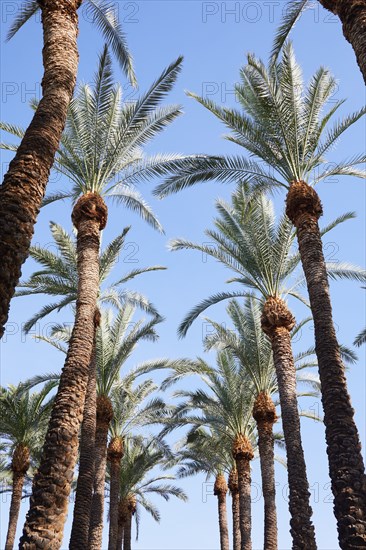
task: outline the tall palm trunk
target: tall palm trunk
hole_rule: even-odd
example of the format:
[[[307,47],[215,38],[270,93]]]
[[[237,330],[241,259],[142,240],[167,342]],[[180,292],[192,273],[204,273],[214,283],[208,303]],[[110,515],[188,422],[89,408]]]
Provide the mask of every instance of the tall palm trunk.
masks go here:
[[[124,537],[124,528],[128,511],[128,507],[127,503],[125,499],[119,499],[118,508],[118,533],[117,537],[116,548],[115,550],[122,550]]]
[[[77,10],[82,0],[39,0],[42,12],[43,38],[44,43],[43,52],[44,73],[42,83],[43,95],[36,112],[9,167],[0,190],[0,255],[1,259],[0,278],[0,337],[2,337],[8,316],[10,302],[21,274],[21,266],[27,258],[36,220],[42,201],[55,155],[58,148],[65,122],[68,108],[73,92],[76,80],[78,61],[77,39],[78,29]]]
[[[96,332],[100,322],[100,313],[97,307],[94,318],[94,334],[93,351],[89,369],[89,374],[84,409],[83,421],[81,430],[79,468],[72,528],[69,546],[70,550],[76,550],[80,548],[87,548],[88,542],[91,509],[93,493],[94,475],[94,463],[96,419]]]
[[[132,521],[132,517],[136,511],[136,498],[133,494],[129,494],[126,500],[127,508],[126,518],[124,528],[124,537],[123,550],[131,550],[131,543]]]
[[[242,434],[238,434],[233,443],[232,453],[235,460],[238,477],[240,521],[241,543],[241,550],[252,550],[251,535],[251,485],[250,462],[253,459],[254,455],[250,440]]]
[[[348,392],[344,368],[341,359],[333,322],[328,280],[323,252],[318,220],[322,213],[322,208],[317,192],[304,182],[293,182],[287,197],[287,214],[296,228],[300,254],[308,289],[315,330],[315,343],[320,377],[330,475],[334,500],[334,512],[337,519],[340,548],[347,549],[366,545],[366,491],[365,472],[358,432],[354,420],[354,413]]]
[[[311,519],[312,511],[310,504],[310,496],[300,430],[300,420],[298,411],[296,391],[296,375],[292,350],[290,332],[295,324],[295,320],[284,301],[279,298],[268,298],[263,308],[262,321],[262,329],[269,336],[272,346],[274,363],[276,372],[280,398],[282,422],[286,447],[289,488],[289,501],[291,533],[293,540],[293,548],[311,550],[316,549],[315,533]]]
[[[103,529],[104,499],[107,456],[107,447],[109,424],[113,417],[113,408],[110,400],[107,396],[101,395],[97,397],[97,414],[95,444],[95,452],[94,456],[95,462],[94,492],[92,502],[89,533],[89,547],[95,550],[101,550]]]
[[[219,520],[220,542],[220,550],[229,550],[229,533],[228,529],[227,516],[226,497],[228,489],[227,484],[225,478],[223,474],[218,474],[215,481],[214,488],[214,494],[218,499],[218,512]]]
[[[61,376],[58,391],[55,398],[39,468],[34,478],[32,495],[30,501],[30,506],[20,543],[20,548],[27,549],[36,548],[59,549],[62,541],[64,523],[66,519],[68,502],[78,451],[78,435],[82,419],[89,368],[92,353],[94,330],[94,317],[99,286],[99,258],[100,230],[106,226],[107,209],[103,200],[96,194],[87,194],[79,199],[74,208],[72,218],[77,231],[78,291],[75,322],[64,367]]]
[[[12,550],[14,544],[21,501],[23,487],[26,474],[30,464],[30,456],[28,447],[22,444],[18,444],[14,451],[12,461],[12,494],[9,515],[9,520],[8,529],[5,547],[5,550]]]
[[[344,36],[350,43],[356,55],[357,61],[364,78],[365,84],[366,84],[366,0],[319,0],[320,3],[327,9],[339,17],[342,24]]]
[[[119,509],[118,505],[120,488],[120,479],[121,463],[124,453],[123,437],[117,436],[111,440],[108,448],[107,457],[110,464],[110,510],[109,514],[110,518],[109,529],[109,539],[108,550],[116,550],[118,534],[118,529]]]
[[[258,434],[258,444],[260,460],[262,484],[262,491],[264,499],[264,550],[277,550],[278,546],[277,521],[277,516],[275,494],[274,450],[273,424],[277,421],[277,417],[274,404],[269,394],[265,392],[260,392],[256,398],[253,409],[253,416],[256,421]]]
[[[123,550],[131,550],[131,546],[132,520],[132,514],[130,511],[127,515],[126,520],[124,526],[124,532],[123,537],[124,535],[123,544]]]
[[[236,468],[231,470],[229,477],[228,486],[232,499],[232,513],[233,535],[233,550],[241,550],[241,544],[240,521],[240,502],[239,497],[238,474]]]

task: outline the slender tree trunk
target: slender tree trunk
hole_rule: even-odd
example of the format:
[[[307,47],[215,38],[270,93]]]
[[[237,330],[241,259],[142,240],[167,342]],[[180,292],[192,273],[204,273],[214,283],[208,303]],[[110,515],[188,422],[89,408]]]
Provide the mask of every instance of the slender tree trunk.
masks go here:
[[[118,533],[116,546],[116,550],[122,550],[124,537],[124,528],[126,520],[127,514],[127,503],[125,499],[119,499],[118,508]]]
[[[284,301],[279,298],[268,298],[263,309],[262,320],[262,328],[271,340],[280,398],[282,422],[286,447],[289,488],[289,506],[291,517],[290,523],[294,549],[312,550],[316,548],[315,534],[313,525],[311,520],[312,512],[310,501],[309,485],[307,480],[306,467],[302,445],[296,390],[296,375],[292,351],[290,331],[295,326],[295,320]]]
[[[351,45],[356,55],[357,62],[363,75],[365,83],[366,85],[366,0],[319,0],[320,3],[327,9],[339,17],[342,24],[344,36]]]
[[[228,489],[224,475],[218,474],[215,481],[214,490],[214,494],[218,499],[218,513],[219,521],[220,543],[220,550],[229,550],[229,535],[227,519],[227,514],[226,497]]]
[[[43,56],[44,74],[42,82],[43,95],[36,112],[25,134],[4,178],[0,191],[0,255],[1,259],[0,278],[0,337],[2,337],[8,316],[10,302],[21,274],[21,267],[28,256],[37,216],[42,202],[51,169],[64,127],[68,108],[75,87],[78,63],[77,37],[78,33],[78,23],[77,10],[82,0],[39,0],[42,12],[43,35],[44,39]]]
[[[233,550],[241,550],[241,543],[240,520],[240,506],[239,491],[233,491],[232,494],[232,506],[233,528]]]
[[[105,484],[107,457],[107,446],[109,425],[113,415],[113,411],[111,403],[108,397],[102,395],[97,397],[97,424],[95,442],[95,467],[94,490],[91,513],[89,533],[89,547],[95,550],[100,550],[102,544],[103,524],[104,506]]]
[[[93,495],[94,473],[94,464],[96,420],[96,332],[100,319],[100,314],[98,308],[94,317],[94,336],[93,351],[89,369],[89,374],[84,409],[84,413],[81,431],[80,448],[79,469],[74,510],[73,515],[73,521],[69,547],[70,550],[86,549],[88,544],[91,509]]]
[[[366,491],[365,472],[358,432],[354,419],[354,412],[348,392],[344,368],[341,359],[333,322],[328,280],[323,252],[318,220],[322,213],[322,207],[318,196],[314,190],[303,181],[291,184],[287,199],[287,214],[296,227],[301,259],[307,283],[315,331],[315,343],[320,377],[330,475],[334,500],[334,512],[338,523],[339,545],[343,549],[366,547]]]
[[[124,530],[124,522],[120,522],[119,520],[118,525],[118,533],[117,537],[116,550],[122,550],[123,546]]]
[[[241,434],[238,434],[235,439],[233,445],[233,456],[236,462],[236,466],[238,477],[240,521],[241,543],[241,550],[252,550],[251,533],[251,485],[250,462],[253,459],[254,455],[250,440],[245,436]]]
[[[25,472],[13,472],[13,476],[12,493],[10,509],[9,514],[9,520],[8,529],[5,547],[5,550],[12,550],[14,545],[15,538],[20,507],[23,487],[25,478]]]
[[[78,436],[83,414],[85,396],[93,345],[94,327],[94,316],[99,286],[99,256],[100,230],[104,228],[106,223],[107,210],[103,200],[95,194],[88,194],[80,198],[74,207],[72,219],[77,230],[78,282],[78,293],[75,322],[64,367],[62,371],[58,392],[55,399],[47,432],[40,465],[34,479],[30,506],[20,543],[22,549],[46,548],[50,550],[60,549],[63,536],[63,529],[66,518],[68,503],[78,450]]]
[[[127,514],[126,520],[124,526],[124,535],[123,550],[131,550],[131,542],[132,522],[132,511]]]
[[[108,550],[116,550],[118,534],[119,504],[120,482],[121,462],[124,452],[122,437],[116,436],[111,441],[108,448],[108,452],[107,456],[110,463],[110,503],[109,514],[110,518],[109,529],[109,541]]]
[[[258,437],[258,444],[260,460],[262,484],[262,491],[264,499],[264,550],[277,550],[278,546],[277,521],[275,481],[274,460],[274,448],[273,425],[277,418],[274,404],[270,396],[266,392],[261,392],[256,399],[253,410],[253,416],[257,423]]]
[[[229,476],[228,485],[232,499],[232,512],[233,534],[233,550],[241,550],[241,544],[240,521],[240,502],[239,495],[238,474],[236,468],[232,468]]]

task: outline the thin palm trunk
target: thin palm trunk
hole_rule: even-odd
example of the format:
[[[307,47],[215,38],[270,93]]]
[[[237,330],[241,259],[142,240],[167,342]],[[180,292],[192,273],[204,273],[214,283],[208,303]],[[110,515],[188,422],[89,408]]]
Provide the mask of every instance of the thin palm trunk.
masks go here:
[[[131,543],[132,523],[132,513],[130,510],[127,515],[126,520],[124,526],[124,535],[123,550],[131,550]]]
[[[123,457],[123,441],[121,437],[117,436],[111,440],[108,449],[108,459],[110,463],[110,503],[109,514],[110,518],[109,529],[109,541],[108,550],[116,550],[118,534],[118,526],[119,510],[118,505],[120,489],[120,483],[121,461]]]
[[[67,514],[68,502],[78,451],[78,436],[83,414],[86,389],[93,346],[94,326],[94,317],[99,286],[99,257],[100,231],[106,224],[107,210],[103,200],[94,194],[88,194],[80,198],[74,207],[72,219],[77,231],[78,283],[78,293],[75,322],[64,367],[61,376],[58,391],[54,402],[39,468],[34,478],[32,495],[30,505],[20,543],[20,549],[43,548],[55,550],[60,548],[63,536],[63,529]]]
[[[124,537],[124,526],[125,526],[127,505],[125,500],[123,499],[119,499],[118,508],[118,532],[116,546],[116,550],[122,550]]]
[[[94,321],[95,327],[93,348],[93,352],[90,364],[88,381],[84,409],[84,413],[81,431],[80,448],[79,469],[74,510],[73,515],[73,522],[69,546],[70,550],[76,550],[79,548],[87,548],[88,543],[91,508],[93,495],[94,473],[95,436],[96,430],[96,332],[100,317],[99,309],[97,310]]]
[[[322,213],[322,207],[318,196],[314,190],[304,182],[292,183],[287,199],[287,214],[296,227],[301,259],[307,283],[315,331],[315,344],[320,377],[330,475],[334,500],[334,512],[337,519],[340,548],[345,549],[366,546],[366,485],[364,464],[358,432],[354,419],[354,412],[348,392],[344,367],[341,359],[333,321],[328,279],[318,223],[318,219]]]
[[[102,545],[103,523],[104,507],[105,485],[107,458],[107,446],[109,425],[113,415],[112,405],[108,397],[102,396],[97,396],[97,423],[95,441],[95,466],[94,489],[90,521],[89,536],[89,547],[95,550],[100,550]]]
[[[327,9],[339,17],[342,24],[344,36],[350,43],[356,55],[357,62],[363,75],[365,83],[366,85],[366,4],[365,0],[319,0],[320,3]]]
[[[25,478],[25,474],[17,472],[14,472],[13,477],[11,502],[9,514],[9,520],[8,529],[5,547],[5,550],[12,550],[13,548],[15,538],[20,507],[23,487]]]
[[[293,540],[293,548],[311,550],[316,549],[315,532],[311,519],[312,511],[310,504],[310,495],[303,449],[302,444],[296,390],[296,374],[292,352],[290,331],[295,324],[295,320],[284,301],[278,298],[268,298],[265,304],[262,317],[262,328],[269,337],[272,345],[274,363],[276,372],[280,398],[282,422],[286,447],[289,488],[289,502],[291,533]]]
[[[270,396],[265,391],[258,394],[253,409],[253,416],[257,423],[258,439],[258,445],[260,461],[262,484],[262,490],[264,501],[264,550],[277,550],[278,546],[277,520],[276,501],[274,461],[274,448],[273,425],[277,418],[274,405]]]
[[[239,491],[233,491],[232,494],[232,507],[233,529],[233,550],[241,550],[241,543],[240,520],[240,506]]]
[[[116,546],[116,550],[122,550],[123,546],[124,532],[124,522],[119,521],[118,524],[118,532]]]
[[[227,514],[226,497],[228,489],[224,475],[218,474],[215,481],[214,490],[214,495],[217,496],[218,502],[219,531],[220,533],[220,550],[229,550],[229,535],[227,518]]]
[[[249,439],[241,434],[239,434],[235,439],[233,445],[233,456],[236,462],[236,467],[238,475],[239,502],[240,518],[241,546],[241,550],[252,550],[251,533],[251,483],[250,462],[254,456],[252,446]]]
[[[241,550],[241,544],[240,521],[240,501],[239,497],[238,474],[236,468],[233,468],[230,473],[228,482],[228,486],[232,499],[232,514],[233,536],[233,550]]]
[[[42,202],[51,169],[64,127],[68,108],[75,87],[78,63],[77,37],[78,33],[78,21],[77,10],[82,0],[43,0],[39,2],[42,12],[43,38],[43,57],[44,73],[42,81],[43,95],[36,112],[9,167],[0,190],[0,255],[1,259],[0,280],[0,337],[2,337],[8,316],[10,302],[21,274],[21,267],[28,256],[37,216]]]

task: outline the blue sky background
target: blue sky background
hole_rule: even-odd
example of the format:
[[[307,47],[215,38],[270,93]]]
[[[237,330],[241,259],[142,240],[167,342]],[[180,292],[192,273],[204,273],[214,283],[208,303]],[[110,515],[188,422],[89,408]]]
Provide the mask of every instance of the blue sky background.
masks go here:
[[[220,104],[234,106],[233,83],[237,81],[248,50],[266,59],[285,1],[238,2],[165,1],[145,0],[115,3],[123,23],[134,59],[140,89],[145,90],[167,65],[181,53],[185,57],[183,71],[168,102],[183,104],[185,114],[148,147],[148,152],[213,153],[239,153],[238,148],[220,138],[226,129],[207,111],[183,94],[186,89],[207,95]],[[166,245],[172,237],[185,237],[198,242],[207,242],[204,233],[215,213],[215,198],[229,198],[233,187],[214,183],[206,183],[161,201],[151,198],[152,185],[146,184],[141,190],[165,227],[166,236],[160,235],[124,209],[110,206],[108,227],[102,238],[106,244],[127,225],[132,225],[125,249],[114,272],[116,276],[136,267],[158,264],[168,266],[168,271],[147,274],[136,280],[129,287],[145,293],[167,319],[159,328],[160,338],[158,344],[141,344],[129,362],[130,367],[145,359],[202,355],[202,338],[209,327],[201,320],[197,320],[184,340],[177,340],[176,329],[184,314],[198,301],[216,291],[224,290],[228,272],[212,260],[194,252],[169,253]],[[216,500],[202,475],[181,482],[189,497],[189,502],[157,502],[163,518],[159,526],[143,512],[139,542],[132,544],[138,550],[213,550],[219,547]],[[350,45],[345,41],[339,21],[317,6],[302,17],[293,35],[296,52],[307,80],[320,64],[330,67],[340,83],[333,99],[349,98],[341,112],[351,112],[365,103],[364,85]],[[1,1],[2,46],[1,51],[1,120],[26,126],[32,117],[27,102],[35,95],[40,97],[42,37],[39,17],[28,23],[10,43],[4,43],[5,35],[16,10],[21,9],[22,2]],[[358,217],[326,235],[324,243],[327,258],[363,265],[365,261],[365,183],[350,177],[321,183],[318,189],[324,208],[323,225],[346,211],[356,211]],[[13,299],[6,338],[1,341],[1,385],[16,384],[32,375],[62,369],[63,357],[47,345],[21,333],[21,325],[47,301],[36,297]],[[302,430],[319,550],[331,550],[338,548],[329,481],[323,427],[311,420],[303,419]],[[357,283],[340,282],[331,285],[334,315],[340,341],[349,346],[365,323],[365,293]],[[86,7],[80,8],[80,61],[78,81],[91,81],[103,42],[97,29],[92,27]],[[359,361],[347,374],[358,426],[365,447],[365,347],[358,351]],[[48,221],[53,220],[71,230],[70,204],[65,202],[47,207],[40,213],[33,242],[44,245],[51,242]],[[286,496],[286,473],[282,465],[276,465],[279,536],[279,549],[284,550],[291,547]],[[263,501],[260,495],[259,461],[253,461],[253,549],[261,549],[263,537]],[[361,121],[344,138],[332,154],[329,161],[353,155],[365,150],[365,122]],[[1,548],[4,544],[10,497],[2,496],[1,515]],[[117,65],[114,76],[124,86],[126,99],[134,99],[138,94],[129,85]],[[295,349],[306,349],[312,342],[312,332],[309,326],[303,330]],[[225,306],[216,306],[207,313],[214,319],[225,322]],[[69,184],[53,174],[48,190],[61,189]],[[299,320],[308,314],[303,307],[291,302],[291,307]],[[276,212],[282,213],[284,194],[275,196]],[[11,155],[2,152],[1,170],[4,175]],[[62,548],[67,548],[71,522],[71,508]],[[28,260],[23,269],[24,279],[36,266]],[[71,313],[66,311],[59,315],[59,321],[72,321]],[[22,505],[19,527],[20,533],[28,504]],[[40,324],[39,328],[44,334],[52,318]],[[318,404],[308,401],[306,408],[317,410]],[[186,381],[186,387],[194,387],[194,379]],[[214,362],[212,352],[205,359]]]

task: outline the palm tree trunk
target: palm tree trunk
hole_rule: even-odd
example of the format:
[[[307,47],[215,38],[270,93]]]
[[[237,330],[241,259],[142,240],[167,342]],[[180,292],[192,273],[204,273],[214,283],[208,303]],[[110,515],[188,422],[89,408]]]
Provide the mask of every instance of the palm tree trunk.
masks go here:
[[[119,503],[120,483],[121,462],[124,453],[123,440],[120,436],[116,436],[111,441],[108,448],[107,456],[110,463],[110,501],[109,514],[110,518],[109,529],[109,541],[108,550],[116,550],[118,534]]]
[[[214,490],[214,494],[218,499],[218,513],[219,521],[220,543],[220,550],[229,550],[229,533],[228,529],[227,516],[226,497],[228,489],[224,475],[218,474],[215,481]]]
[[[315,330],[315,344],[320,378],[329,465],[329,470],[334,498],[334,511],[338,524],[339,543],[342,550],[366,545],[366,488],[365,472],[358,432],[354,419],[354,412],[348,392],[344,368],[341,359],[333,322],[328,280],[323,252],[318,220],[322,213],[322,207],[318,196],[314,190],[304,182],[296,182],[291,185],[287,198],[287,214],[296,228],[300,254],[308,289]]]
[[[289,501],[291,533],[293,540],[293,548],[311,550],[316,549],[315,533],[311,519],[312,511],[310,504],[310,496],[300,430],[300,421],[297,404],[296,387],[296,375],[292,350],[290,332],[295,324],[295,320],[284,301],[278,298],[268,298],[263,309],[262,320],[262,328],[269,337],[272,345],[274,363],[276,372],[280,398],[282,422],[286,447],[289,488]]]
[[[241,550],[252,550],[251,533],[251,483],[250,462],[254,457],[252,446],[250,440],[242,434],[238,434],[233,443],[232,453],[235,460],[238,477],[239,503],[240,517],[241,546]]]
[[[93,496],[95,439],[96,424],[96,331],[99,324],[100,314],[98,309],[94,319],[94,336],[93,351],[89,369],[89,374],[84,409],[84,413],[81,431],[80,448],[79,468],[72,527],[69,546],[69,550],[76,550],[80,548],[87,548],[89,535],[89,530],[92,500]]]
[[[124,522],[119,521],[118,524],[118,532],[116,545],[115,550],[122,550],[123,546],[124,532]]]
[[[102,395],[97,397],[97,423],[95,441],[95,467],[94,490],[90,520],[89,537],[89,547],[95,550],[100,550],[102,545],[105,483],[107,458],[107,447],[109,424],[113,416],[113,411],[111,403],[108,397]]]
[[[262,486],[262,491],[264,499],[264,550],[277,550],[278,546],[277,520],[276,501],[274,461],[274,448],[273,425],[277,418],[274,404],[270,396],[266,392],[261,392],[257,397],[253,409],[253,416],[257,423],[258,437],[258,444],[261,470]]]
[[[239,493],[240,526],[241,538],[241,550],[252,550],[251,535],[251,485],[250,464],[247,458],[239,457],[235,459],[238,473]]]
[[[232,491],[232,507],[233,529],[233,550],[241,550],[241,543],[240,520],[240,508],[239,491]]]
[[[126,520],[124,526],[124,535],[123,550],[131,550],[131,542],[132,522],[132,512],[128,512]]]
[[[239,494],[238,473],[236,467],[233,467],[230,472],[228,482],[228,486],[232,499],[232,512],[233,534],[233,550],[241,550],[241,543],[240,520],[240,501]]]
[[[67,514],[68,502],[78,451],[78,435],[83,413],[86,389],[93,346],[94,326],[94,317],[99,286],[99,257],[100,231],[106,224],[107,210],[103,200],[95,194],[89,194],[80,198],[74,207],[72,219],[77,230],[78,282],[78,293],[75,322],[64,367],[61,376],[58,392],[55,398],[39,468],[34,478],[32,495],[20,545],[22,549],[41,548],[55,550],[60,548],[63,535],[63,529]]]
[[[78,24],[77,10],[82,0],[39,0],[42,12],[43,38],[44,42],[43,53],[44,74],[42,82],[43,97],[12,161],[0,187],[0,255],[1,259],[0,280],[0,337],[2,337],[8,316],[10,302],[21,274],[21,267],[28,256],[35,223],[43,198],[51,169],[65,123],[68,108],[75,86],[78,63],[78,53],[77,46]]]
[[[343,27],[343,32],[345,37],[351,44],[356,55],[357,61],[364,78],[365,83],[366,85],[366,4],[365,0],[319,0],[320,3],[327,9],[339,17]]]
[[[9,515],[9,522],[7,535],[5,547],[5,550],[12,550],[14,544],[18,520],[21,501],[22,493],[25,477],[25,472],[13,472],[12,494]]]

